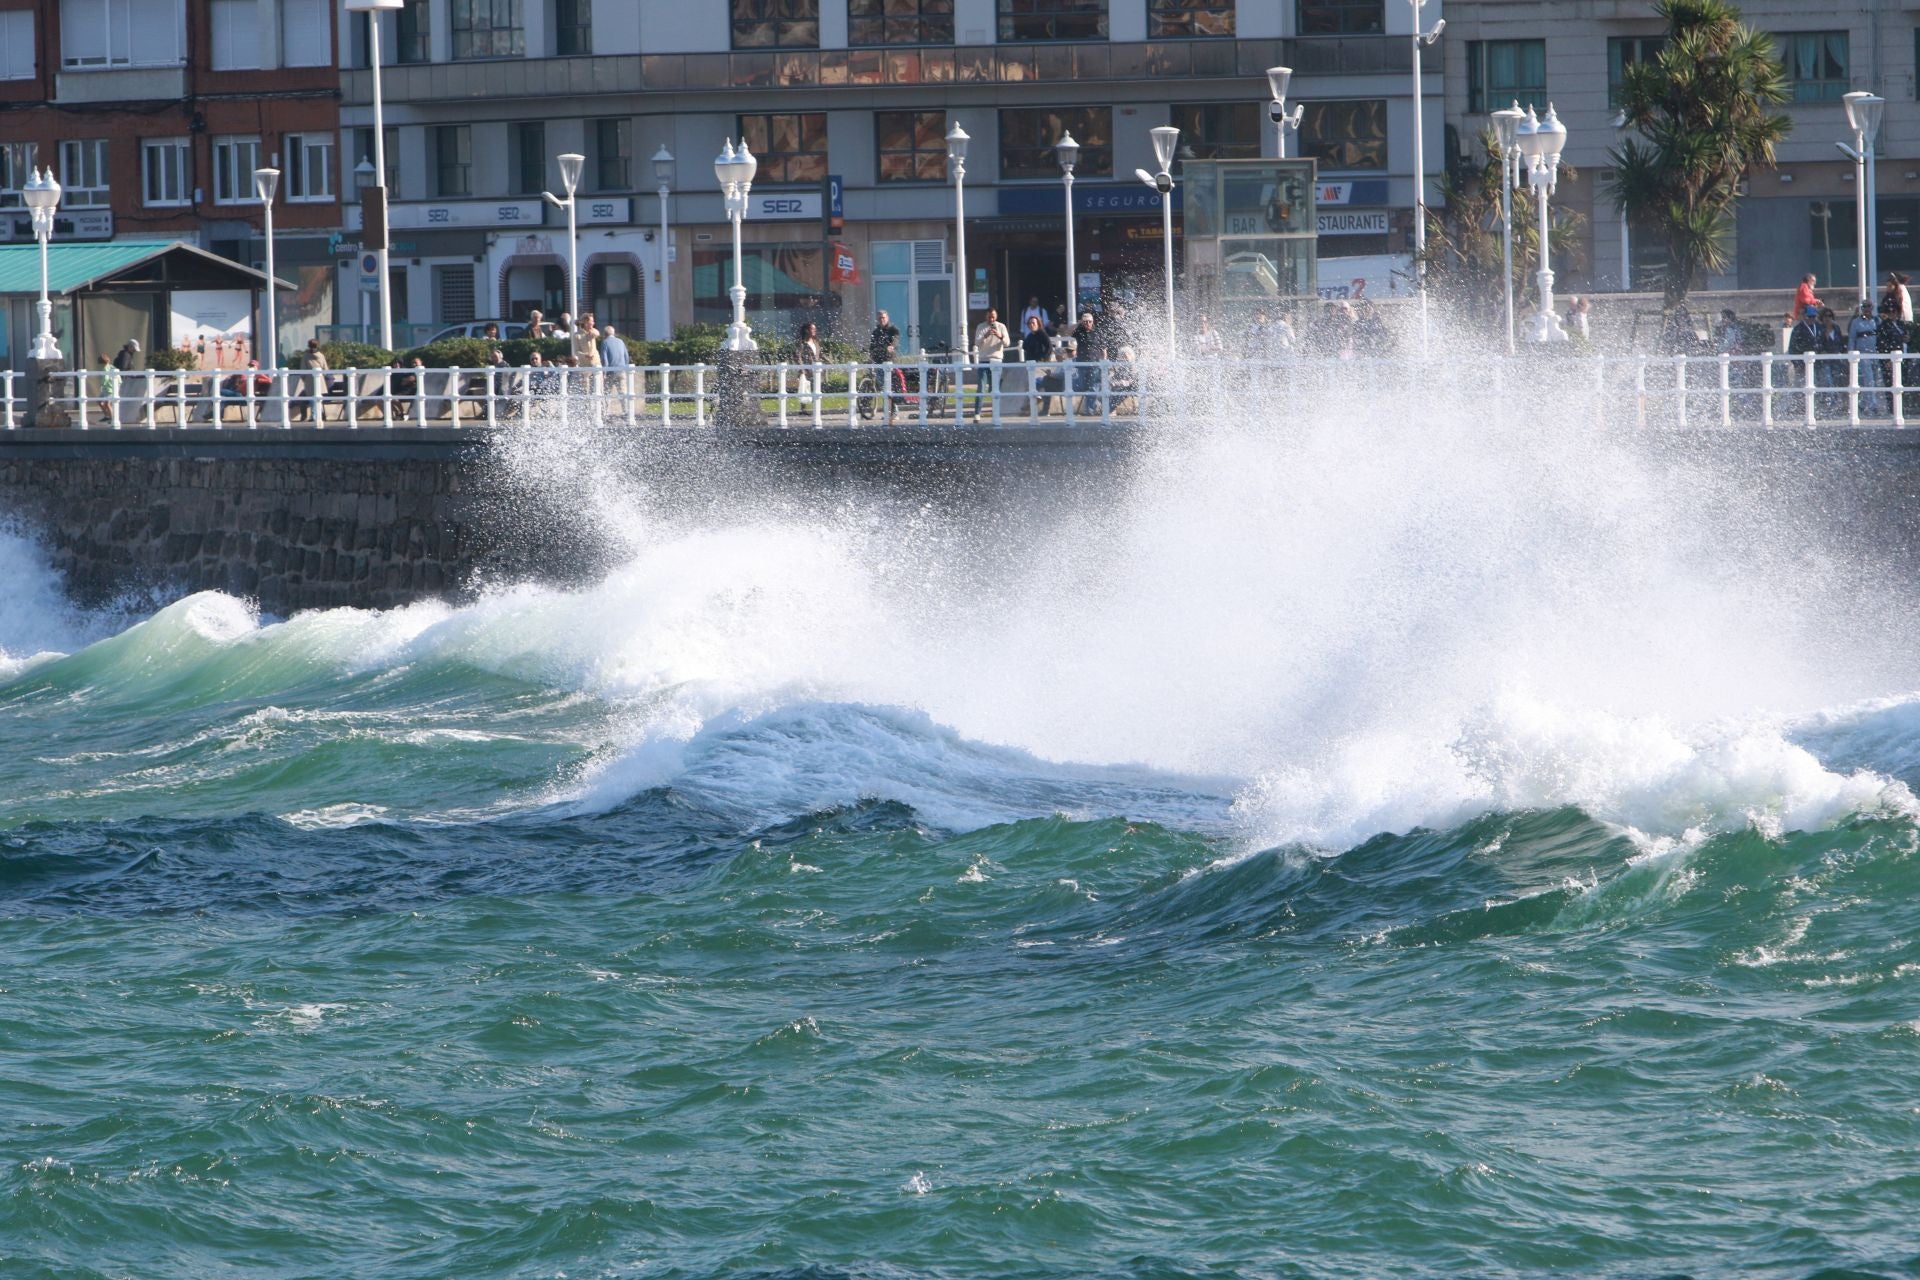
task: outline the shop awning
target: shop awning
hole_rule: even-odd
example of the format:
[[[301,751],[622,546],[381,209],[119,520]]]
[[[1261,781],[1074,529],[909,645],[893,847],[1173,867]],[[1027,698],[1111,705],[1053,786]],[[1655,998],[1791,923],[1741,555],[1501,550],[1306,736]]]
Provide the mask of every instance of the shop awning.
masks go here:
[[[265,288],[267,280],[265,273],[179,241],[141,240],[52,244],[48,250],[48,292],[59,296],[117,284],[156,288]],[[0,246],[0,295],[38,295],[40,288],[40,251],[37,243]],[[290,291],[298,287],[282,278],[278,288]]]

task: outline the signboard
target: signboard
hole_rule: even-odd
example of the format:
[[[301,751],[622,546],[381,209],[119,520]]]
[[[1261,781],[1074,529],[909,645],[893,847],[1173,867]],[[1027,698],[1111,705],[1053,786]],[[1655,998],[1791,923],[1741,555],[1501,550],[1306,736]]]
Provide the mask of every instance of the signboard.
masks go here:
[[[1104,184],[1080,182],[1073,185],[1073,206],[1076,213],[1112,216],[1159,216],[1161,193],[1138,183]],[[1032,187],[1003,187],[998,192],[998,212],[1003,215],[1047,213],[1059,218],[1063,208],[1062,189],[1057,183]],[[1182,187],[1175,186],[1172,203],[1177,212],[1182,206]]]
[[[170,332],[173,346],[192,352],[198,368],[244,368],[247,360],[252,317],[252,296],[247,290],[180,290],[169,294],[171,315]]]
[[[1387,210],[1356,211],[1341,210],[1317,213],[1317,231],[1320,236],[1334,236],[1388,234],[1390,217]]]
[[[827,235],[839,234],[844,231],[844,187],[843,178],[839,175],[830,175],[825,181]]]
[[[114,236],[114,221],[111,209],[89,210],[57,210],[51,239],[59,241],[107,240]],[[20,212],[0,217],[0,241],[35,241],[30,214]]]
[[[1388,203],[1388,185],[1385,179],[1363,179],[1359,180],[1333,182],[1323,181],[1315,184],[1317,206],[1382,205]]]
[[[746,217],[750,220],[778,220],[817,219],[822,216],[823,203],[822,192],[816,191],[757,193],[750,194]]]
[[[632,200],[625,197],[578,197],[577,220],[578,224],[628,224],[632,222]],[[556,211],[556,216],[564,221],[564,210]]]
[[[465,201],[430,203],[416,202],[392,204],[389,209],[389,228],[419,230],[479,227],[538,226],[543,222],[541,202],[534,200],[504,200],[500,201]],[[352,232],[362,229],[362,211],[359,205],[346,205],[343,210],[345,227]],[[581,210],[586,211],[588,202],[582,201]]]
[[[363,290],[378,290],[378,255],[373,252],[363,252],[360,256],[360,285]]]

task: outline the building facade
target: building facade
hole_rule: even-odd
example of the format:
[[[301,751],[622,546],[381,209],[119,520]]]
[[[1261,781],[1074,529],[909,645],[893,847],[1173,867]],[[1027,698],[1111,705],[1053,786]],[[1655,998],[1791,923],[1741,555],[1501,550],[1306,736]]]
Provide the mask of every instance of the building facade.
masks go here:
[[[1067,130],[1077,139],[1075,293],[1115,297],[1159,282],[1161,198],[1132,175],[1154,165],[1149,129],[1178,125],[1185,157],[1240,158],[1274,154],[1265,68],[1294,66],[1293,94],[1308,110],[1290,154],[1318,157],[1323,217],[1321,282],[1335,290],[1367,277],[1378,294],[1401,289],[1412,222],[1412,7],[1404,0],[521,0],[410,0],[381,22],[395,317],[421,327],[563,309],[567,282],[566,218],[540,198],[559,189],[556,155],[585,155],[579,248],[581,305],[629,333],[665,338],[676,324],[727,319],[731,235],[711,162],[728,138],[744,138],[760,162],[745,230],[750,321],[759,335],[782,339],[808,318],[849,339],[865,333],[875,307],[888,309],[912,348],[946,343],[952,332],[955,196],[944,137],[956,122],[972,137],[965,171],[966,249],[973,320],[990,304],[1011,324],[1032,297],[1051,309],[1067,301],[1063,188],[1053,146]],[[342,42],[343,117],[350,169],[372,156],[372,85],[365,18],[353,18]],[[1440,63],[1427,54],[1426,167],[1437,173],[1442,157]],[[663,146],[674,158],[665,237],[652,159]],[[360,260],[341,255],[341,295],[364,294]],[[359,211],[346,210],[350,241]]]
[[[262,212],[254,195],[253,169],[273,165],[282,171],[275,207],[278,274],[302,287],[279,304],[283,345],[332,318],[336,230],[340,223],[339,111],[335,0],[0,0],[0,242],[33,238],[20,191],[36,166],[50,168],[63,186],[56,236],[60,241],[177,238],[249,265],[263,262]],[[156,318],[153,330],[181,342],[204,336],[237,356],[252,342],[252,317],[209,314]],[[34,323],[29,305],[16,299],[0,329],[0,368],[19,361]]]
[[[1858,272],[1856,167],[1834,145],[1851,138],[1841,97],[1854,89],[1878,92],[1888,103],[1877,143],[1879,267],[1920,273],[1920,103],[1916,101],[1916,56],[1920,54],[1920,4],[1845,3],[1809,10],[1785,0],[1740,0],[1744,22],[1772,35],[1790,81],[1792,133],[1779,150],[1779,171],[1756,174],[1739,205],[1732,268],[1710,288],[1790,289],[1809,269],[1845,303]],[[1614,97],[1624,66],[1654,56],[1661,46],[1662,25],[1645,0],[1449,0],[1445,40],[1448,136],[1456,154],[1478,154],[1489,113],[1516,99],[1543,111],[1550,101],[1569,130],[1566,157],[1579,176],[1562,184],[1554,202],[1588,218],[1584,265],[1560,274],[1570,288],[1618,289],[1626,277],[1642,288],[1651,284],[1663,258],[1649,237],[1623,225],[1608,193],[1609,153],[1618,143]]]

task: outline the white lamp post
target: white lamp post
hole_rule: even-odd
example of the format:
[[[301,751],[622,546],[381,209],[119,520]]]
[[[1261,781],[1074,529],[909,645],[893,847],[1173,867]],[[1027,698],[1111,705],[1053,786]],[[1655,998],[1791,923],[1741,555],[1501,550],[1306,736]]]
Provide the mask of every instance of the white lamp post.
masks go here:
[[[1174,295],[1174,270],[1171,199],[1174,183],[1170,170],[1177,148],[1180,130],[1171,126],[1159,126],[1150,130],[1158,170],[1152,174],[1143,169],[1136,169],[1136,178],[1160,193],[1163,228],[1163,260],[1166,307],[1167,341],[1167,359],[1172,360],[1178,347]]]
[[[273,204],[281,172],[277,168],[263,167],[255,170],[253,176],[256,196],[263,205],[266,272],[268,278],[264,306],[264,343],[256,343],[256,355],[261,356],[261,369],[266,370],[277,368],[278,359]]]
[[[757,159],[752,156],[743,137],[737,149],[728,141],[714,163],[714,171],[725,195],[726,211],[731,222],[733,245],[733,284],[729,291],[733,306],[733,323],[729,326],[725,349],[732,352],[749,352],[758,350],[745,317],[746,289],[743,278],[742,222],[746,209],[752,179],[757,171]]]
[[[1426,217],[1422,88],[1422,47],[1435,43],[1445,29],[1444,19],[1438,21],[1430,31],[1421,31],[1420,12],[1428,0],[1409,0],[1412,11],[1412,106],[1413,175],[1415,191],[1414,225],[1415,276],[1419,300],[1422,342],[1424,347],[1428,333],[1425,248],[1426,242]]]
[[[52,308],[49,293],[49,240],[53,230],[54,217],[62,189],[50,170],[37,169],[22,189],[22,198],[30,211],[32,230],[39,243],[41,278],[38,306],[40,329],[30,349],[30,360],[58,362],[62,356],[52,330],[51,319]]]
[[[1628,211],[1623,204],[1619,214],[1620,254],[1620,288],[1622,292],[1632,292],[1630,228]],[[1623,110],[1616,113],[1612,123],[1618,135],[1626,130],[1629,122]]]
[[[1557,172],[1568,132],[1550,103],[1545,119],[1538,119],[1531,107],[1517,131],[1519,146],[1528,166],[1528,183],[1534,192],[1538,209],[1538,231],[1540,243],[1540,269],[1537,276],[1540,300],[1534,340],[1541,342],[1565,341],[1567,337],[1555,312],[1553,293],[1554,276],[1550,264],[1550,236],[1549,199],[1557,186]]]
[[[1516,349],[1516,328],[1512,270],[1512,191],[1518,184],[1521,168],[1521,159],[1517,146],[1518,129],[1527,116],[1516,101],[1510,107],[1491,113],[1501,154],[1502,176],[1501,214],[1503,243],[1503,282],[1504,312],[1508,352],[1512,355]]]
[[[1856,222],[1859,245],[1859,302],[1869,302],[1877,279],[1877,231],[1875,141],[1886,103],[1885,99],[1866,91],[1853,91],[1843,96],[1849,127],[1854,131],[1854,148],[1839,144],[1856,162],[1857,215]]]
[[[1266,71],[1271,97],[1269,108],[1269,118],[1275,124],[1276,138],[1276,157],[1282,159],[1287,157],[1286,137],[1289,130],[1298,131],[1303,116],[1304,104],[1296,104],[1291,113],[1287,111],[1286,102],[1292,71],[1289,67],[1279,66],[1270,68]]]
[[[954,320],[954,351],[956,361],[966,362],[968,353],[968,281],[964,220],[964,177],[970,137],[956,120],[946,137],[947,154],[953,174],[955,197],[956,302]]]
[[[368,21],[373,114],[374,187],[380,190],[377,231],[366,226],[363,212],[362,239],[372,231],[377,258],[380,346],[391,351],[393,345],[389,261],[389,219],[386,199],[384,129],[382,98],[380,36],[381,13],[401,11],[405,0],[344,0],[345,11],[367,13]]]
[[[651,159],[660,207],[660,275],[663,312],[666,323],[666,336],[669,340],[674,335],[671,319],[669,198],[674,169],[674,157],[663,143]]]
[[[563,208],[567,211],[569,252],[568,299],[568,312],[577,328],[581,318],[577,295],[578,277],[577,190],[584,163],[584,156],[576,153],[564,153],[557,156],[565,199],[557,197],[550,192],[542,191],[542,198],[557,208]]]
[[[1074,170],[1080,146],[1067,130],[1054,148],[1062,173],[1064,192],[1066,264],[1066,297],[1070,317],[1077,314],[1077,261],[1074,230],[1073,197]]]

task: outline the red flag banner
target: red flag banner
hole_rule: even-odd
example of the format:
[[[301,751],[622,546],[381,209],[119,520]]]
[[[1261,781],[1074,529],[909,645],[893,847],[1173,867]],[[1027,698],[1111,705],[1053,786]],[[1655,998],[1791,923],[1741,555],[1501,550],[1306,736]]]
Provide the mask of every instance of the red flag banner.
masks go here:
[[[853,254],[847,246],[836,241],[833,246],[831,278],[834,283],[859,284],[859,275],[857,265]]]

